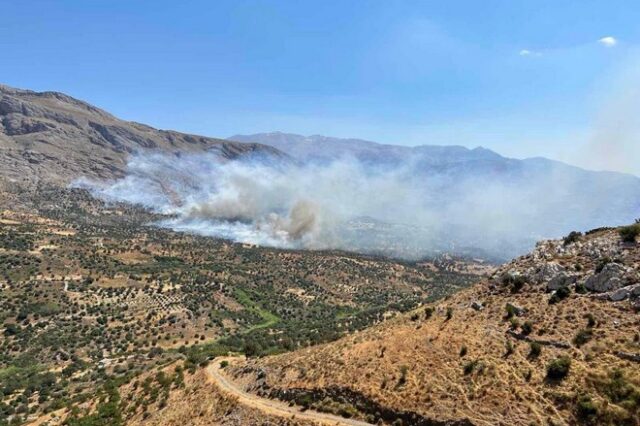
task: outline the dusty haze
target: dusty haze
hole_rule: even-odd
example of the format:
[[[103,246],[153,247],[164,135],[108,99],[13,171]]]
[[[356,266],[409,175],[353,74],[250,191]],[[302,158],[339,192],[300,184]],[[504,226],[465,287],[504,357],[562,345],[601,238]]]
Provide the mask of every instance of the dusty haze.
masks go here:
[[[573,168],[544,169],[544,173],[527,172],[516,178],[490,174],[465,174],[449,170],[423,171],[410,162],[391,166],[377,166],[346,157],[327,162],[301,164],[254,157],[226,162],[214,153],[178,155],[157,154],[132,156],[129,161],[127,177],[106,183],[81,181],[76,184],[88,187],[101,198],[142,204],[157,212],[173,216],[159,224],[175,229],[230,239],[239,242],[285,248],[322,249],[341,249],[411,258],[450,252],[504,259],[527,251],[538,238],[562,236],[577,226],[599,226],[623,222],[637,213],[637,194],[624,194],[630,187],[620,185],[619,206],[611,206],[611,184],[584,189],[584,177],[574,177]],[[601,223],[601,216],[608,217],[608,223]]]

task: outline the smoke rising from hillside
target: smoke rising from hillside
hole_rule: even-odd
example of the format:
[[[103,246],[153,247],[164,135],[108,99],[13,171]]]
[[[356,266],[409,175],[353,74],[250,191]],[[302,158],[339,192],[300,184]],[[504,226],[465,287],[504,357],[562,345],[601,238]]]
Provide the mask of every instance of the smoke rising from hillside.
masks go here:
[[[609,213],[600,211],[593,193],[585,193],[577,204],[568,203],[580,182],[572,181],[564,171],[547,171],[545,180],[535,179],[522,172],[517,178],[499,178],[489,174],[443,171],[424,172],[415,164],[379,167],[346,158],[323,164],[275,164],[255,158],[225,162],[215,155],[154,155],[134,155],[129,162],[129,174],[123,179],[109,183],[81,183],[101,198],[141,204],[172,217],[159,224],[174,229],[227,238],[239,242],[286,248],[323,249],[343,249],[413,258],[434,254],[440,251],[472,252],[477,249],[497,257],[506,257],[526,251],[537,238],[554,236],[585,225],[603,225],[596,216]]]

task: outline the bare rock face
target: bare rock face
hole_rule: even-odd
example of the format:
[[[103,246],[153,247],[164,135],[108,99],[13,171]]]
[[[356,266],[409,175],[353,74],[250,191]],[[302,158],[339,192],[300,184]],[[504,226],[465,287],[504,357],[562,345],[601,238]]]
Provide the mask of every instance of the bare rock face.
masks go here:
[[[30,185],[40,182],[66,184],[81,176],[97,179],[110,179],[124,176],[128,156],[133,153],[153,150],[168,153],[192,153],[213,151],[223,159],[233,159],[250,154],[261,154],[275,157],[288,158],[275,148],[257,144],[249,144],[155,129],[138,123],[123,121],[89,104],[60,93],[52,92],[36,92],[0,85],[0,177],[19,184]]]
[[[635,299],[640,297],[640,284],[635,284],[618,289],[611,292],[608,295],[609,300],[616,302],[616,301],[620,301],[625,300],[629,298]]]
[[[560,276],[565,276],[565,268],[557,263],[553,262],[547,262],[542,265],[533,275],[533,280],[539,284],[553,280]]]
[[[575,283],[578,277],[575,275],[571,275],[564,272],[561,272],[556,275],[548,282],[547,287],[547,291],[555,291],[563,287],[567,287]]]
[[[589,277],[585,282],[585,288],[592,291],[601,293],[619,289],[626,286],[628,282],[627,280],[630,270],[631,269],[617,263],[608,263],[600,272]]]

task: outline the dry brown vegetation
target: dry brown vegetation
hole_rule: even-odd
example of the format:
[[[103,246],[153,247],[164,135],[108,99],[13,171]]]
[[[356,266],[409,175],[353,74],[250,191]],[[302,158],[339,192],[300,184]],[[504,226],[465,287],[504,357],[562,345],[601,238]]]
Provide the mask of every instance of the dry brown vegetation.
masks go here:
[[[607,294],[582,292],[581,284],[599,268],[604,257],[630,268],[630,285],[637,283],[640,250],[636,245],[623,243],[615,230],[603,230],[581,238],[578,242],[565,246],[560,242],[542,243],[535,252],[500,268],[491,279],[437,303],[354,334],[335,342],[290,353],[251,361],[234,369],[237,380],[249,380],[248,389],[263,395],[306,402],[315,408],[329,407],[336,399],[359,411],[362,418],[378,421],[382,407],[389,409],[399,418],[405,415],[405,425],[452,420],[480,425],[613,424],[640,425],[640,341],[640,317],[634,307],[635,299],[612,302]],[[549,303],[554,295],[546,290],[550,277],[541,276],[540,272],[547,263],[564,264],[577,279],[569,288],[569,294],[556,303]],[[557,362],[549,373],[549,366],[559,359],[568,359],[570,363],[567,376],[555,378],[557,366],[568,361]]]

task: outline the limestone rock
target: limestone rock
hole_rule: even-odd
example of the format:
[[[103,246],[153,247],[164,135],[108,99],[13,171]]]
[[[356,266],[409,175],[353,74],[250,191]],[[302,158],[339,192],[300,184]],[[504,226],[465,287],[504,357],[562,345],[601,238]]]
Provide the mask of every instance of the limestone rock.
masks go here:
[[[554,262],[547,262],[542,265],[534,274],[532,278],[534,282],[540,283],[544,283],[565,272],[565,268],[558,264]]]
[[[564,272],[561,272],[555,276],[548,282],[547,287],[547,291],[555,291],[563,287],[566,287],[570,285],[575,283],[577,279],[577,276],[568,274]]]
[[[479,311],[483,310],[484,308],[484,307],[483,303],[478,301],[474,301],[471,306],[474,310]]]
[[[628,268],[626,268],[622,265],[615,263],[609,263],[598,273],[593,275],[586,280],[585,286],[588,290],[596,292],[606,292],[618,289],[625,286],[625,276],[628,272]]]

